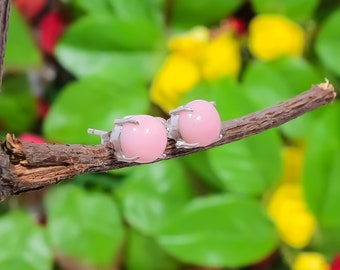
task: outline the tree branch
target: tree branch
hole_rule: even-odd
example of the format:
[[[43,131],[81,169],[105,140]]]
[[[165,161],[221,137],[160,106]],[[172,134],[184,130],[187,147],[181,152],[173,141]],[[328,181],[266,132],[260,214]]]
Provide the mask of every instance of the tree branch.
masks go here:
[[[3,69],[4,62],[5,48],[6,46],[7,34],[9,19],[10,8],[11,4],[11,0],[0,0],[0,91],[1,89],[2,82],[2,78],[4,67]]]
[[[91,146],[81,145],[43,144],[38,144],[22,142],[14,137],[16,136],[7,134],[6,141],[2,143],[0,151],[0,198],[10,195],[41,188],[50,185],[86,172],[103,172],[124,167],[141,165],[137,163],[129,163],[117,161],[113,149],[102,145]],[[166,156],[162,159],[169,159],[209,149],[221,145],[233,142],[283,124],[305,113],[313,110],[321,106],[332,102],[335,98],[336,94],[332,85],[327,82],[313,87],[309,90],[297,96],[276,105],[236,119],[224,122],[222,126],[222,139],[206,147],[200,147],[192,149],[176,149],[174,140],[169,139],[167,147],[165,151]]]

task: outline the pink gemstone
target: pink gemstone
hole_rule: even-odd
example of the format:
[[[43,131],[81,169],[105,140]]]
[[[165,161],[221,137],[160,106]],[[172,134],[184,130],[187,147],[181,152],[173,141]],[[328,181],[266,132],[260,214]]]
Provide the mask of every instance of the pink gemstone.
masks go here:
[[[135,162],[142,163],[146,163],[154,161],[162,156],[167,144],[167,134],[166,129],[163,123],[158,119],[154,117],[147,115],[137,115],[130,118],[133,120],[137,120],[139,124],[128,123],[124,123],[121,131],[120,138],[120,144],[122,153],[126,158],[130,158],[139,157]]]
[[[214,105],[210,102],[203,100],[195,100],[184,106],[192,109],[194,111],[183,111],[179,112],[178,127],[182,138],[186,143],[193,144],[197,143],[201,146],[206,146],[218,140],[221,130],[221,122],[220,117]]]

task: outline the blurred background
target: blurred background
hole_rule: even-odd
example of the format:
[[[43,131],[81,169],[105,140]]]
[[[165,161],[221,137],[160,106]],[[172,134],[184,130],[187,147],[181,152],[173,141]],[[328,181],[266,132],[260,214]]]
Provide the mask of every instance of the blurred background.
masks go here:
[[[187,1],[183,0],[12,0],[2,91],[0,95],[0,135],[3,140],[6,133],[13,133],[23,141],[89,144],[100,144],[99,137],[87,134],[87,127],[111,131],[114,119],[135,114],[147,114],[168,118],[168,111],[197,98],[216,101],[223,122],[270,106],[301,93],[328,78],[337,90],[340,84],[340,3],[332,0],[208,0]],[[8,198],[0,204],[0,269],[12,270],[85,269],[133,269],[157,270],[188,269],[192,270],[245,269],[340,270],[340,103],[336,100],[331,104],[305,115],[280,127],[240,141],[186,157],[100,174],[86,174],[45,189]]]

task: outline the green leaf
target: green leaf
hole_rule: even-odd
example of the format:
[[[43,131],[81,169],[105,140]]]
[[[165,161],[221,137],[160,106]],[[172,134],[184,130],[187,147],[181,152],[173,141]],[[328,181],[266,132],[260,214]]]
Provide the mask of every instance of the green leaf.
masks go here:
[[[179,263],[173,258],[162,250],[155,240],[150,237],[143,235],[136,231],[131,228],[128,232],[126,247],[126,257],[125,255],[126,263],[126,268],[130,270],[160,270],[160,266],[162,270],[175,270],[180,269]]]
[[[4,78],[3,85],[3,90],[0,95],[0,127],[10,132],[21,132],[29,130],[33,125],[37,115],[37,106],[34,95],[30,90],[30,87],[26,75],[12,75]]]
[[[123,182],[123,177],[117,174],[101,173],[84,173],[73,178],[72,180],[72,184],[77,185],[83,187],[87,189],[104,192],[108,192],[107,193],[111,192],[116,188],[121,185],[122,180]]]
[[[262,109],[276,104],[289,98],[298,93],[299,92],[295,90],[290,88],[287,83],[283,76],[282,76],[266,63],[258,61],[250,62],[245,71],[242,81],[244,90],[248,96],[252,99],[258,108],[258,109]]]
[[[40,52],[37,47],[28,27],[19,13],[13,5],[12,5],[10,14],[8,34],[7,41],[4,63],[6,69],[9,70],[21,71],[39,67],[42,63],[42,58]]]
[[[281,143],[277,132],[272,130],[227,145],[212,149],[208,153],[210,163],[215,173],[224,187],[224,189],[232,192],[250,196],[258,196],[268,189],[274,186],[279,179],[281,172]]]
[[[310,88],[312,84],[320,83],[320,76],[305,60],[292,58],[283,58],[273,62],[266,62],[254,61],[247,66],[243,79],[243,87],[246,94],[254,103],[259,110],[276,104],[285,100],[293,97]],[[287,123],[279,128],[287,135],[295,139],[300,139],[305,137],[309,126],[314,120],[310,113]]]
[[[291,91],[292,94],[297,93],[301,91],[307,90],[314,84],[321,83],[324,79],[320,72],[316,70],[312,64],[306,60],[302,58],[286,56],[270,62],[268,62],[268,66],[274,70],[279,74],[284,77],[288,85],[293,89],[296,89]]]
[[[268,255],[277,246],[278,242],[277,235],[275,227],[263,211],[262,206],[258,203],[250,199],[227,196],[213,196],[194,200],[188,205],[161,230],[157,239],[163,248],[176,258],[188,263],[210,267],[238,267],[247,265],[256,262]]]
[[[284,15],[292,19],[301,21],[303,20],[310,19],[318,6],[320,1],[318,0],[298,0],[300,1],[290,0],[281,1],[279,0],[252,0],[251,2],[256,13],[275,13]]]
[[[99,12],[107,12],[111,7],[111,1],[109,0],[95,0],[97,1],[89,0],[61,0],[66,4],[68,4],[73,6],[77,8],[82,11],[90,13]]]
[[[339,76],[340,74],[340,69],[339,65],[340,59],[340,53],[339,49],[340,45],[340,40],[338,35],[339,31],[340,17],[340,9],[336,9],[327,19],[323,21],[318,36],[315,43],[315,49],[318,56],[324,65],[329,69],[334,72]]]
[[[21,269],[30,270],[45,270],[52,269],[52,251],[47,242],[45,232],[43,229],[33,222],[32,218],[23,212],[13,211],[8,214],[0,218],[1,243],[0,258],[0,269],[23,270]]]
[[[220,191],[224,189],[224,186],[222,182],[217,176],[211,165],[207,151],[203,151],[205,152],[199,152],[182,157],[181,158],[187,167],[191,169],[195,174],[196,177],[200,180],[201,180],[209,186],[212,190],[216,191]],[[204,164],[204,166],[201,165]]]
[[[112,14],[104,13],[99,14],[90,14],[78,20],[68,28],[57,47],[56,54],[58,59],[63,66],[76,76],[83,76],[110,71],[111,76],[116,76],[125,75],[120,79],[125,80],[130,80],[130,73],[137,74],[139,78],[146,80],[151,78],[159,60],[155,49],[159,46],[162,41],[161,27],[146,20],[125,20],[114,17]]]
[[[340,136],[340,126],[339,122],[340,112],[340,104],[336,103],[325,110],[323,116],[316,120],[308,138],[305,162],[303,187],[307,204],[319,221],[321,225],[328,227],[340,226],[340,217],[339,213],[338,202],[340,195],[340,184],[339,180],[340,170],[340,144],[339,140]]]
[[[209,0],[211,1],[201,0],[190,1],[184,0],[178,0],[174,2],[173,21],[175,25],[188,27],[192,27],[198,25],[209,25],[215,23],[217,23],[223,19],[227,18],[227,16],[237,9],[243,2],[243,0]]]
[[[312,244],[313,249],[323,254],[327,257],[328,257],[330,261],[334,258],[335,255],[337,255],[340,249],[340,228],[339,226],[337,227],[319,227],[318,229],[318,233],[314,240]]]
[[[154,234],[171,216],[179,211],[192,197],[192,189],[189,184],[186,176],[180,163],[176,160],[168,160],[170,161],[156,163],[139,167],[129,174],[122,187],[116,191],[121,204],[124,217],[133,227],[147,234]]]
[[[49,193],[46,201],[46,205],[48,217],[48,223],[47,228],[53,248],[58,252],[78,259],[87,264],[97,266],[107,266],[111,265],[113,260],[116,256],[121,244],[123,236],[123,230],[118,210],[116,205],[112,199],[103,193],[92,192],[88,192],[78,187],[69,185],[64,185],[61,187],[55,188]]]
[[[282,58],[273,62],[268,62],[254,61],[249,64],[242,79],[244,91],[255,103],[258,108],[263,108],[271,106],[290,98],[308,89],[314,83],[319,83],[319,77],[309,64],[302,59],[290,58]]]
[[[116,79],[103,76],[91,76],[74,83],[70,84],[64,88],[52,105],[43,127],[46,138],[55,141],[67,143],[78,143],[91,144],[100,143],[100,137],[87,134],[87,129],[92,128],[110,131],[113,127],[113,123],[114,119],[118,119],[130,114],[142,114],[147,112],[148,102],[147,90],[139,84],[125,82],[121,83],[118,78]]]
[[[110,0],[116,15],[120,18],[126,20],[135,20],[137,19],[148,20],[155,23],[162,24],[163,18],[162,11],[165,0],[142,0],[144,1],[136,0],[123,0],[125,1],[117,0]]]

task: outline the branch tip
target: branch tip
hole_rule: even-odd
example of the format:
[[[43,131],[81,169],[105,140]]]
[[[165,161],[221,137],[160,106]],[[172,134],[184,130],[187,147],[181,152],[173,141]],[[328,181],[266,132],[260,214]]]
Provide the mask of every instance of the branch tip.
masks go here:
[[[326,78],[325,77],[325,82],[318,84],[317,86],[323,89],[323,90],[335,92],[333,93],[336,95],[334,87],[332,84],[330,84],[329,80]]]

